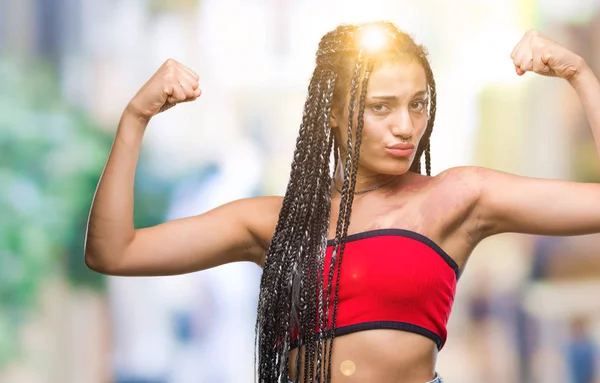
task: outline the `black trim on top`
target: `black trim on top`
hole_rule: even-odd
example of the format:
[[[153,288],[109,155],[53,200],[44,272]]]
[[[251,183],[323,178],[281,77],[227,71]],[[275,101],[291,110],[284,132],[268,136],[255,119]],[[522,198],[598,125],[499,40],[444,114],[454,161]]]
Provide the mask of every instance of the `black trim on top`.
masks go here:
[[[460,278],[460,271],[459,267],[452,257],[451,257],[438,245],[432,240],[424,235],[410,230],[393,228],[386,228],[384,229],[376,229],[348,235],[345,240],[346,243],[359,240],[376,237],[385,236],[398,236],[405,237],[416,240],[426,245],[440,255],[448,265],[452,268],[455,273],[457,280]],[[330,239],[326,242],[328,246],[333,246],[335,243],[335,239]]]
[[[438,349],[440,351],[443,344],[441,337],[435,333],[423,327],[411,323],[392,321],[373,321],[371,322],[366,322],[340,327],[335,330],[335,336],[341,336],[360,331],[375,329],[387,329],[400,330],[418,334],[427,337],[435,342]],[[291,349],[298,347],[298,340],[293,340],[290,345]]]

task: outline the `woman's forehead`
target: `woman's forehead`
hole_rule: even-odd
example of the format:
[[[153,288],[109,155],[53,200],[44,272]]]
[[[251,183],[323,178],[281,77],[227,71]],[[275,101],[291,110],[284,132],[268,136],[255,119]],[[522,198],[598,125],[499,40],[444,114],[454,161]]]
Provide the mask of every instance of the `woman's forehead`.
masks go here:
[[[388,61],[380,63],[374,67],[369,79],[367,90],[368,95],[371,96],[376,93],[389,93],[386,95],[403,95],[406,93],[414,94],[422,90],[427,90],[427,80],[423,66],[416,60],[404,61],[398,61]]]

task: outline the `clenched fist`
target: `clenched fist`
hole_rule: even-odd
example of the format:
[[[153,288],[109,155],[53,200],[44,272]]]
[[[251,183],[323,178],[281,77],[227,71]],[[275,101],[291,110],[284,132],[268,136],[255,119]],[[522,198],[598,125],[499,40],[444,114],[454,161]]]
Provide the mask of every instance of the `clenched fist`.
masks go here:
[[[568,80],[572,80],[585,64],[582,58],[554,41],[540,32],[533,30],[529,30],[522,38],[512,51],[511,56],[516,71],[519,76],[529,71],[548,76],[559,77]]]
[[[199,85],[199,76],[187,67],[173,59],[169,59],[162,65],[152,77],[148,80],[131,101],[128,108],[139,117],[148,120],[157,114],[162,112],[174,106],[179,103],[196,100],[202,94]]]

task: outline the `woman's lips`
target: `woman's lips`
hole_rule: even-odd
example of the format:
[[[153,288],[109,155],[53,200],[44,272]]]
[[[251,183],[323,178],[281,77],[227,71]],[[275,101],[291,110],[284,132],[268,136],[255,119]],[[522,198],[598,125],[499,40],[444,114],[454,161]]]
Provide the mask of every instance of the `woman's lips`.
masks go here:
[[[414,145],[409,143],[401,143],[390,146],[387,146],[386,149],[387,152],[396,157],[407,157],[411,155],[414,151]]]

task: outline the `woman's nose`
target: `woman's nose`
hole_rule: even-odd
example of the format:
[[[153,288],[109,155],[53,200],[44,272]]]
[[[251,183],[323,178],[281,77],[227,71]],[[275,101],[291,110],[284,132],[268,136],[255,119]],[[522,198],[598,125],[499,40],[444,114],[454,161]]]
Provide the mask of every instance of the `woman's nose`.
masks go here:
[[[411,138],[414,132],[414,128],[410,117],[407,112],[403,113],[399,113],[399,117],[395,119],[391,128],[391,133],[395,136],[403,138]]]

